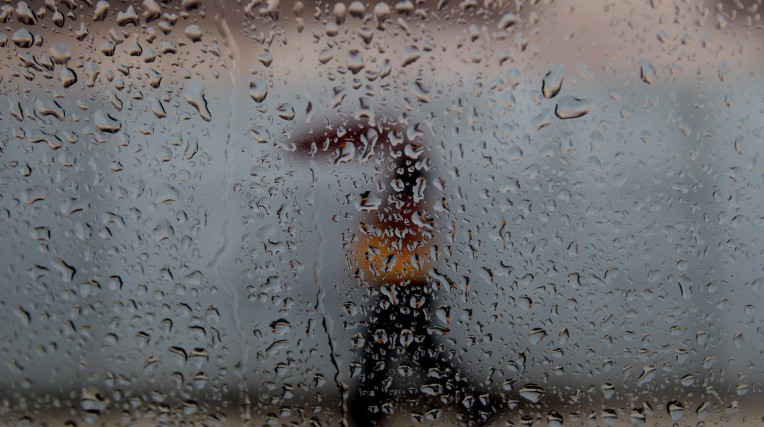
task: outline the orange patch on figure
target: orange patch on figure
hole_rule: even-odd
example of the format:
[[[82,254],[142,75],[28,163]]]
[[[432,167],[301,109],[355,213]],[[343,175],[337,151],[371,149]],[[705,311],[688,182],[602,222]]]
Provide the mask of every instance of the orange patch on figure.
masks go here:
[[[383,230],[362,230],[352,252],[355,267],[362,273],[367,283],[371,285],[421,283],[425,281],[432,264],[430,250],[432,237],[429,232],[413,230],[417,226],[409,228],[387,228]]]

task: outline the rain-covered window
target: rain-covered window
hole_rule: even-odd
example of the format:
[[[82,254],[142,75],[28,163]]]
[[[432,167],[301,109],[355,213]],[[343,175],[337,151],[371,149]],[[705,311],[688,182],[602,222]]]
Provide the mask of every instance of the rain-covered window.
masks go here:
[[[764,301],[764,192],[764,29],[761,0],[651,0],[639,1],[507,0],[374,1],[204,0],[4,0],[0,6],[0,424],[11,426],[275,425],[356,426],[385,425],[539,425],[732,426],[764,423]]]

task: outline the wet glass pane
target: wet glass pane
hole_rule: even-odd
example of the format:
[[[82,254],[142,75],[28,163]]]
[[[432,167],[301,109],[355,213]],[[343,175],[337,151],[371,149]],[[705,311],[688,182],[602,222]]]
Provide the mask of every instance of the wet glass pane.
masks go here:
[[[461,0],[368,2],[147,0],[139,1],[72,0],[8,1],[0,5],[0,418],[1,425],[253,425],[486,425],[570,425],[703,426],[758,425],[763,422],[764,328],[760,285],[764,284],[763,225],[764,28],[760,0],[670,1]]]

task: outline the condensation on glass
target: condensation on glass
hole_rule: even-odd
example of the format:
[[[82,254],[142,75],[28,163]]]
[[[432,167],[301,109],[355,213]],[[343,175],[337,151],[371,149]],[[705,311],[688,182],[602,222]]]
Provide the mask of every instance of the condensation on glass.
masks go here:
[[[0,419],[3,425],[586,425],[757,425],[762,423],[764,319],[761,310],[763,213],[764,33],[759,0],[552,1],[467,0],[364,2],[217,1],[9,0],[0,5]]]

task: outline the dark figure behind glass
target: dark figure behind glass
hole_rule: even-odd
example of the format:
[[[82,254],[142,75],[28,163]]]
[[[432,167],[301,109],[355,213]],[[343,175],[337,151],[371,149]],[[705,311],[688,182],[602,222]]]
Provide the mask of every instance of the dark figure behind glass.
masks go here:
[[[383,169],[377,176],[385,188],[380,196],[371,193],[363,194],[358,208],[368,212],[360,227],[359,237],[349,255],[359,282],[370,290],[371,296],[362,344],[356,351],[361,359],[360,383],[348,398],[346,418],[350,426],[381,425],[386,416],[400,411],[400,406],[413,408],[412,416],[426,420],[440,417],[444,407],[458,408],[460,423],[467,425],[484,425],[492,412],[492,398],[472,382],[453,361],[455,354],[446,351],[433,335],[439,329],[432,324],[434,300],[438,289],[427,275],[437,257],[437,229],[431,216],[432,201],[428,191],[431,164],[424,151],[424,132],[417,126],[386,122],[369,123],[355,121],[308,132],[302,137],[295,151],[303,156],[333,155],[335,163],[346,162],[358,157],[364,161],[378,161],[376,165]]]

